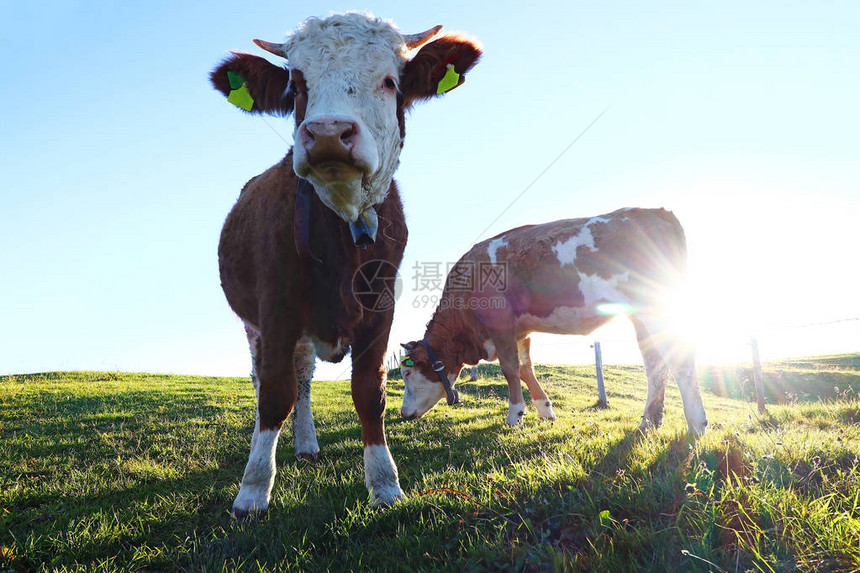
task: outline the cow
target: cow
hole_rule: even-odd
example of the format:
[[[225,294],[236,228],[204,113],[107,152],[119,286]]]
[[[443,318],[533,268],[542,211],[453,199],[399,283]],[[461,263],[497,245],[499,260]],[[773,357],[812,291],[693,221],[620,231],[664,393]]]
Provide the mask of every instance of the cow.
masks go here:
[[[310,386],[316,358],[338,363],[351,350],[351,393],[362,427],[365,479],[372,506],[388,506],[404,496],[384,432],[385,382],[382,366],[393,316],[391,289],[408,237],[399,192],[393,178],[405,136],[405,114],[417,101],[428,100],[460,85],[482,52],[476,42],[460,34],[436,36],[441,25],[416,35],[403,35],[389,22],[356,12],[305,21],[283,44],[253,41],[268,52],[287,59],[283,67],[254,54],[234,52],[211,72],[211,84],[233,103],[251,113],[295,117],[294,144],[283,160],[247,183],[223,225],[218,251],[220,279],[228,304],[243,322],[252,357],[252,378],[257,400],[257,414],[250,454],[231,513],[238,518],[261,517],[267,514],[275,475],[275,451],[281,427],[295,407],[293,422],[295,456],[315,460],[319,450],[310,402]]]
[[[626,314],[632,322],[644,361],[649,386],[640,428],[657,427],[662,421],[665,384],[671,372],[680,388],[689,430],[696,434],[704,433],[707,422],[696,374],[693,346],[673,327],[669,306],[686,272],[686,242],[683,229],[674,214],[662,209],[625,208],[601,216],[564,220],[515,228],[475,245],[450,270],[443,293],[422,340],[402,345],[406,351],[400,364],[405,386],[401,415],[409,420],[421,417],[446,395],[450,405],[460,400],[454,386],[463,365],[497,359],[509,387],[509,409],[506,421],[510,426],[521,424],[525,411],[521,381],[526,382],[540,419],[555,420],[552,403],[534,376],[530,355],[530,332],[587,335],[617,314]]]

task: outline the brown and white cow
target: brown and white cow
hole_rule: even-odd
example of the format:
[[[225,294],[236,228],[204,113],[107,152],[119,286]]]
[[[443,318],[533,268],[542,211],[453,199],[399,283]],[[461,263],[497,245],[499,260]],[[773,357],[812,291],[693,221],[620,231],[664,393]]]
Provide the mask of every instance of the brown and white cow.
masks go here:
[[[382,365],[393,316],[393,302],[378,304],[394,279],[406,244],[407,232],[399,194],[393,179],[405,135],[404,114],[417,101],[434,97],[462,83],[462,75],[474,65],[481,52],[473,41],[449,34],[427,44],[441,26],[416,35],[403,35],[389,22],[355,13],[305,21],[282,45],[254,40],[257,45],[288,60],[284,68],[256,55],[234,52],[211,73],[211,83],[231,101],[253,113],[295,116],[294,146],[281,162],[248,182],[224,224],[219,247],[219,266],[223,290],[230,305],[244,322],[252,356],[252,378],[258,398],[257,418],[249,458],[232,511],[238,517],[267,512],[275,474],[275,449],[282,425],[295,406],[293,425],[296,456],[315,459],[319,450],[310,404],[310,385],[316,357],[337,363],[351,350],[353,400],[363,428],[365,479],[373,505],[385,505],[403,497],[396,467],[387,446],[384,430],[385,386]],[[409,59],[410,50],[424,46]]]
[[[665,385],[671,372],[680,388],[689,430],[701,434],[708,425],[697,380],[693,346],[674,330],[666,307],[686,272],[686,243],[683,229],[672,213],[661,209],[628,209],[590,218],[570,219],[515,228],[476,245],[451,269],[439,305],[427,326],[424,339],[403,345],[407,352],[401,367],[406,387],[400,414],[408,419],[422,416],[447,394],[450,404],[458,399],[453,387],[463,365],[498,359],[509,386],[510,403],[507,424],[518,425],[525,412],[521,380],[527,384],[540,419],[555,419],[552,404],[533,374],[527,336],[533,332],[586,335],[608,321],[622,308],[632,321],[644,360],[648,382],[648,395],[640,428],[661,425]]]

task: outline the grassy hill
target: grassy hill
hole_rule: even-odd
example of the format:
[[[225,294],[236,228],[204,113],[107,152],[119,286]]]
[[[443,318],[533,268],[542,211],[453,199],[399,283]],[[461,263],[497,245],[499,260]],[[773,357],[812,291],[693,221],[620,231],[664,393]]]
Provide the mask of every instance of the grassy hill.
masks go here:
[[[764,366],[770,404],[762,417],[745,396],[743,368],[701,369],[711,429],[702,439],[689,440],[676,387],[667,390],[665,426],[645,435],[635,432],[645,399],[644,372],[633,366],[605,368],[609,409],[597,409],[593,367],[537,366],[536,373],[554,401],[558,421],[540,424],[531,408],[522,427],[505,426],[507,386],[492,365],[484,365],[480,380],[458,384],[465,403],[453,409],[442,404],[418,422],[399,419],[403,382],[389,381],[386,423],[390,444],[408,500],[382,512],[369,509],[363,480],[360,429],[346,382],[316,382],[312,393],[322,455],[317,465],[294,460],[291,431],[285,430],[278,453],[278,474],[268,520],[238,525],[228,514],[246,460],[254,417],[253,391],[246,379],[82,372],[0,377],[0,570],[200,570],[571,571],[854,571],[860,566],[860,354],[769,363]]]

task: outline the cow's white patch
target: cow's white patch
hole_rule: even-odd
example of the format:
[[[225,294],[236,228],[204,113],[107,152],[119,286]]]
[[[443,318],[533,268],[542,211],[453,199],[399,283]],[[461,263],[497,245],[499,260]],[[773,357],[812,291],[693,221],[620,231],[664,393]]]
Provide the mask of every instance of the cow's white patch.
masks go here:
[[[439,381],[428,380],[417,368],[401,368],[403,373],[405,390],[400,414],[407,419],[419,418],[436,405],[442,399],[446,397],[445,389]],[[452,381],[452,387],[456,380]]]
[[[267,430],[259,431],[259,420],[252,443],[252,447],[242,480],[239,492],[233,504],[233,513],[263,512],[267,511],[276,470],[275,465],[275,455],[279,430]]]
[[[243,320],[246,335],[249,345],[249,349],[253,360],[255,356],[257,356],[259,352],[260,332],[258,328],[249,322]]]
[[[589,227],[592,224],[598,222],[605,223],[610,220],[602,217],[592,217],[586,224],[582,226],[578,233],[565,240],[560,241],[553,246],[553,250],[562,266],[575,264],[577,249],[582,246],[595,250],[594,238]]]
[[[685,415],[688,425],[688,431],[692,434],[699,435],[703,435],[706,431],[708,423],[701,396],[701,392],[697,384],[694,389],[688,382],[687,384],[678,384],[681,391]]]
[[[487,253],[490,261],[492,265],[497,265],[497,253],[499,249],[507,246],[508,244],[504,236],[491,240],[488,246]]]
[[[314,337],[304,338],[298,343],[310,341],[313,346],[316,356],[325,361],[336,363],[340,362],[349,350],[349,345],[341,338],[338,339],[336,344],[332,345],[322,341]]]
[[[596,306],[601,303],[608,302],[619,304],[624,304],[628,302],[628,297],[618,290],[618,286],[629,281],[629,272],[622,273],[613,275],[606,280],[598,275],[589,275],[578,273],[580,279],[579,288],[583,295],[584,299],[585,305],[596,310]]]
[[[560,334],[588,334],[601,324],[613,317],[599,311],[597,307],[606,302],[621,304],[629,304],[630,300],[628,296],[619,290],[619,286],[629,281],[629,272],[624,272],[605,279],[597,275],[589,275],[578,273],[580,280],[579,289],[584,299],[584,304],[580,307],[561,306],[554,309],[550,315],[543,317],[526,314],[519,316],[517,320],[517,329],[519,333],[542,332]]]
[[[688,429],[691,434],[701,435],[705,433],[708,422],[702,399],[701,392],[698,382],[694,363],[694,359],[683,360],[678,357],[669,366],[675,379],[681,394],[685,415],[688,425]]]
[[[525,403],[513,404],[509,404],[509,411],[506,419],[506,423],[510,426],[515,426],[521,423],[523,418],[525,414]]]
[[[525,339],[518,340],[517,343],[518,358],[520,366],[526,365],[531,363],[531,361],[527,343],[528,339],[524,338]]]
[[[404,500],[405,496],[399,485],[398,471],[390,453],[389,448],[385,445],[370,445],[364,447],[365,482],[371,497],[370,503],[373,507],[390,505],[400,499]]]
[[[490,340],[486,340],[483,344],[486,354],[485,360],[489,361],[493,361],[498,358],[495,347],[494,343]]]
[[[319,447],[311,407],[311,385],[315,364],[314,347],[309,343],[297,344],[294,359],[297,381],[297,399],[294,410],[293,425],[295,456],[315,459],[319,451]]]

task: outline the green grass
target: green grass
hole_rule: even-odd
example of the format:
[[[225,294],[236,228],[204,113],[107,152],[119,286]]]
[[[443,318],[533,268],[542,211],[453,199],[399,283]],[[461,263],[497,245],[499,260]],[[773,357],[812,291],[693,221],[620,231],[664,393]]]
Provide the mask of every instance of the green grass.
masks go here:
[[[465,404],[452,408],[440,405],[418,422],[398,418],[403,382],[389,381],[386,423],[389,441],[408,500],[384,511],[369,509],[363,479],[360,429],[346,382],[315,382],[313,393],[321,455],[317,465],[294,460],[291,431],[285,431],[278,454],[278,473],[268,520],[238,524],[228,514],[247,456],[254,414],[252,389],[246,379],[82,372],[0,377],[0,570],[318,571],[363,570],[398,571],[857,571],[860,563],[860,354],[766,364],[791,396],[759,417],[752,402],[730,397],[742,395],[736,369],[722,369],[718,379],[725,397],[704,394],[711,427],[704,438],[688,440],[677,388],[669,387],[664,427],[643,436],[635,431],[647,391],[641,367],[606,367],[609,409],[597,409],[593,367],[536,366],[536,374],[555,403],[556,423],[540,423],[531,408],[522,427],[505,426],[507,386],[489,364],[478,381],[458,384]]]

